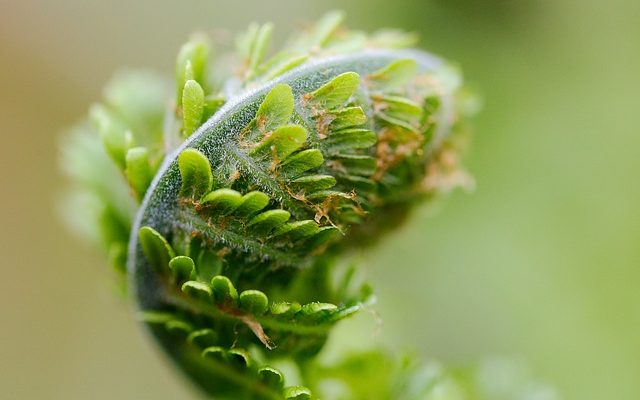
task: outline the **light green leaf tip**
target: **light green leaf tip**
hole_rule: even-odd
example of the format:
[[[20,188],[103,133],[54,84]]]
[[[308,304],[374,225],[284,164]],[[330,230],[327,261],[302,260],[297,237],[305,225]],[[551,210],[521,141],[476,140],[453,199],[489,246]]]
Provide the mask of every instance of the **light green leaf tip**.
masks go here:
[[[282,169],[287,176],[291,178],[295,178],[299,176],[303,173],[311,169],[321,166],[324,162],[324,158],[322,152],[317,149],[308,149],[297,153],[288,158],[282,165]]]
[[[128,181],[138,200],[141,200],[145,193],[153,177],[153,172],[150,165],[149,158],[148,149],[144,147],[135,147],[128,150],[126,156],[126,166],[125,173]]]
[[[172,272],[174,277],[177,282],[181,283],[189,280],[192,274],[195,270],[195,266],[194,261],[190,257],[184,256],[177,256],[172,259],[169,263],[169,267]]]
[[[300,311],[302,306],[296,302],[290,303],[292,302],[276,302],[271,304],[270,308],[270,312],[272,315],[281,317],[285,318],[289,318],[296,314],[296,313]]]
[[[313,398],[311,392],[308,388],[301,386],[295,386],[293,387],[289,387],[285,389],[283,393],[284,397],[288,400],[309,400]]]
[[[239,294],[239,304],[240,308],[254,315],[261,315],[265,313],[269,308],[268,303],[268,299],[266,295],[262,292],[257,290],[246,290]]]
[[[222,188],[223,189],[218,189],[210,193],[203,197],[202,202],[203,204],[207,204],[214,207],[218,211],[224,214],[230,213],[240,206],[243,200],[243,196],[238,192],[232,189]]]
[[[183,93],[183,121],[184,135],[188,137],[201,125],[204,111],[205,101],[204,91],[199,83],[194,80],[187,80],[184,86]]]
[[[332,110],[344,104],[354,93],[360,84],[360,76],[354,72],[345,72],[332,79],[332,80],[306,96],[310,100],[317,104],[322,108],[326,110]]]
[[[328,175],[307,175],[296,179],[291,182],[291,186],[296,189],[311,193],[310,192],[329,189],[337,184],[337,182],[334,176]]]
[[[247,226],[252,227],[252,229],[257,235],[264,234],[268,234],[272,230],[283,224],[288,221],[291,215],[288,211],[284,210],[277,209],[275,210],[269,210],[259,214],[252,218],[249,222]]]
[[[365,114],[361,107],[347,107],[333,113],[335,118],[329,125],[331,130],[334,131],[351,127],[362,125],[366,123],[367,119]]]
[[[269,198],[266,194],[259,191],[254,191],[248,193],[243,196],[241,205],[234,211],[235,214],[241,216],[249,216],[263,209],[267,206],[269,202]]]
[[[228,278],[224,276],[219,275],[212,278],[211,282],[212,294],[214,301],[218,304],[223,304],[232,306],[236,305],[238,298],[238,294],[236,289],[232,282]]]
[[[259,129],[264,132],[271,131],[284,124],[288,123],[293,113],[294,105],[294,99],[291,87],[285,84],[278,84],[271,89],[261,104],[256,114],[256,123]]]
[[[157,270],[164,273],[168,267],[171,259],[175,257],[175,253],[171,246],[162,235],[152,228],[147,226],[139,229],[139,241],[144,254],[150,264]]]
[[[176,81],[178,85],[177,104],[182,104],[183,89],[187,80],[192,79],[196,81],[202,86],[206,86],[205,77],[207,61],[210,53],[210,45],[208,41],[202,37],[196,37],[184,44],[181,48],[177,57],[176,64]]]
[[[313,302],[303,305],[301,311],[304,315],[310,316],[318,314],[330,314],[338,309],[336,305],[328,303]]]
[[[195,281],[188,281],[183,284],[181,288],[182,292],[195,299],[202,301],[209,301],[212,295],[212,291],[210,287],[206,284],[201,282]]]
[[[253,156],[259,156],[272,155],[279,161],[283,160],[301,147],[305,142],[308,136],[306,129],[302,126],[298,125],[286,125],[280,127],[260,142],[250,153]]]
[[[213,185],[213,177],[209,160],[204,154],[197,150],[193,149],[186,149],[178,156],[178,165],[182,179],[182,183],[180,193],[181,196],[198,200],[204,195],[210,191]]]
[[[294,241],[302,238],[311,236],[318,232],[319,228],[316,222],[312,220],[303,220],[285,224],[281,226],[273,232],[272,237],[280,237],[285,236],[289,238]]]

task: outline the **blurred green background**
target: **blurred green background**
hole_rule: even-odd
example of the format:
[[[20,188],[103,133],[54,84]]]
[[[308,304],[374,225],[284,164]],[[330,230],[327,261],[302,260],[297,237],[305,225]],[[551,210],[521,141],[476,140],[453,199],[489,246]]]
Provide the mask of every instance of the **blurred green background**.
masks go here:
[[[351,26],[368,30],[389,25],[419,32],[423,46],[462,65],[468,82],[481,91],[485,110],[476,118],[474,145],[467,162],[478,183],[472,195],[457,192],[444,204],[419,210],[412,224],[388,239],[375,253],[363,256],[379,298],[379,312],[384,322],[378,335],[364,331],[356,340],[384,342],[397,349],[415,349],[426,356],[452,363],[466,363],[495,353],[526,359],[534,373],[553,383],[567,400],[640,399],[640,133],[637,128],[640,60],[640,2],[633,0],[504,0],[286,1],[178,1],[0,0],[0,203],[2,274],[0,293],[0,397],[6,399],[191,399],[190,389],[174,375],[136,327],[127,304],[115,295],[108,270],[98,255],[65,232],[55,210],[65,181],[56,168],[60,133],[85,113],[89,104],[99,98],[102,86],[118,68],[147,66],[170,75],[179,44],[195,29],[239,30],[253,20],[275,21],[280,39],[300,21],[313,19],[328,9],[345,8]]]

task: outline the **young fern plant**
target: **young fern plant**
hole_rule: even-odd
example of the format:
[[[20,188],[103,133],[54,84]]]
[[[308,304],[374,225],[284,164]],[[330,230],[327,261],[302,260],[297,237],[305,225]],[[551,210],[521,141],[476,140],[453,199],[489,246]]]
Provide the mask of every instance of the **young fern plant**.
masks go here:
[[[348,256],[376,242],[384,233],[397,227],[413,206],[469,181],[457,160],[465,136],[461,120],[461,77],[442,59],[413,48],[414,36],[390,29],[369,35],[342,27],[343,13],[333,12],[299,34],[282,51],[267,57],[272,25],[253,25],[238,39],[236,54],[211,60],[209,41],[198,35],[183,46],[177,58],[175,99],[167,109],[165,99],[173,90],[164,80],[148,73],[128,73],[107,86],[104,102],[91,108],[91,125],[82,123],[64,146],[63,164],[76,181],[72,205],[77,226],[101,243],[137,305],[140,319],[175,363],[210,397],[225,399],[423,399],[433,395],[457,396],[461,390],[439,372],[412,378],[417,363],[398,363],[381,351],[351,356],[338,365],[320,365],[315,361],[334,325],[373,303],[370,286],[357,283],[353,268],[343,268]],[[284,376],[277,367],[285,360],[299,367],[298,376]],[[327,381],[342,383],[327,391]]]

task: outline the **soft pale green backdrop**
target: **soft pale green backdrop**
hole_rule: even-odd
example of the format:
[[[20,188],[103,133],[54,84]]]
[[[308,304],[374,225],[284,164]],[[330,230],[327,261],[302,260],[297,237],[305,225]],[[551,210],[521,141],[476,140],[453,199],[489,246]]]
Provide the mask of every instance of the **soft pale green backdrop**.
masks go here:
[[[105,267],[95,253],[64,232],[55,213],[63,181],[56,168],[58,134],[83,114],[89,103],[99,98],[101,86],[117,68],[150,66],[170,75],[177,47],[194,28],[217,28],[233,32],[255,19],[276,21],[280,38],[300,20],[313,19],[325,10],[338,7],[349,11],[351,26],[366,29],[392,25],[420,32],[425,47],[461,63],[469,80],[484,95],[484,112],[476,119],[476,138],[468,163],[478,182],[474,194],[457,193],[442,207],[420,210],[412,224],[388,240],[375,254],[365,255],[379,298],[382,331],[373,338],[373,323],[365,322],[360,342],[374,340],[454,363],[464,363],[494,353],[526,358],[534,372],[555,383],[568,400],[640,399],[640,134],[638,127],[640,52],[640,3],[635,0],[497,0],[293,1],[176,1],[0,0],[0,241],[2,273],[0,281],[0,399],[187,399],[193,396],[143,338],[133,321],[127,305],[115,296]]]

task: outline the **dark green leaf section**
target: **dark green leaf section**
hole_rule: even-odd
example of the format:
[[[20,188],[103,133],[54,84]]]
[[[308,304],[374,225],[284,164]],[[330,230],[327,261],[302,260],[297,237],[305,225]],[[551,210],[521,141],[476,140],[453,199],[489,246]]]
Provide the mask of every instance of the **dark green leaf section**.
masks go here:
[[[219,345],[220,340],[216,333],[209,329],[197,329],[193,324],[182,319],[176,314],[164,312],[145,312],[140,315],[140,319],[153,329],[169,336],[184,353],[190,354],[190,362],[199,364],[201,368],[207,371],[206,376],[212,391],[229,398],[247,399],[283,400],[288,399],[311,398],[311,392],[308,388],[301,386],[293,386],[285,387],[285,378],[282,372],[271,366],[265,365],[257,360],[248,352],[241,349]],[[304,394],[308,397],[298,397]]]
[[[315,301],[303,304],[297,302],[273,301],[262,291],[254,289],[238,290],[228,276],[216,275],[208,281],[199,273],[202,269],[190,256],[176,255],[166,239],[152,228],[144,227],[139,233],[144,255],[162,278],[164,295],[170,300],[163,310],[142,312],[141,317],[161,338],[183,348],[182,353],[201,354],[200,366],[211,379],[220,379],[226,387],[230,384],[238,390],[251,388],[247,398],[311,398],[311,391],[305,387],[299,386],[284,387],[285,378],[278,370],[255,360],[244,347],[252,343],[260,343],[269,354],[264,354],[268,358],[285,355],[294,356],[299,359],[312,357],[321,349],[332,326],[336,323],[360,310],[369,299],[369,292],[362,292],[359,299],[354,299],[340,306],[334,304]],[[217,392],[224,393],[224,387],[217,387]]]
[[[231,279],[222,275],[216,275],[209,280],[197,271],[203,270],[191,257],[184,255],[177,256],[164,237],[150,227],[142,227],[139,234],[141,244],[145,256],[162,277],[164,288],[176,306],[185,305],[196,309],[200,313],[224,320],[244,320],[248,318],[262,325],[268,330],[288,332],[292,334],[312,333],[322,335],[326,334],[330,325],[355,313],[366,303],[370,301],[369,295],[364,292],[348,301],[342,306],[314,301],[302,305],[296,302],[278,301],[272,302],[263,291],[252,289],[238,291]],[[257,335],[259,340],[265,339]]]

